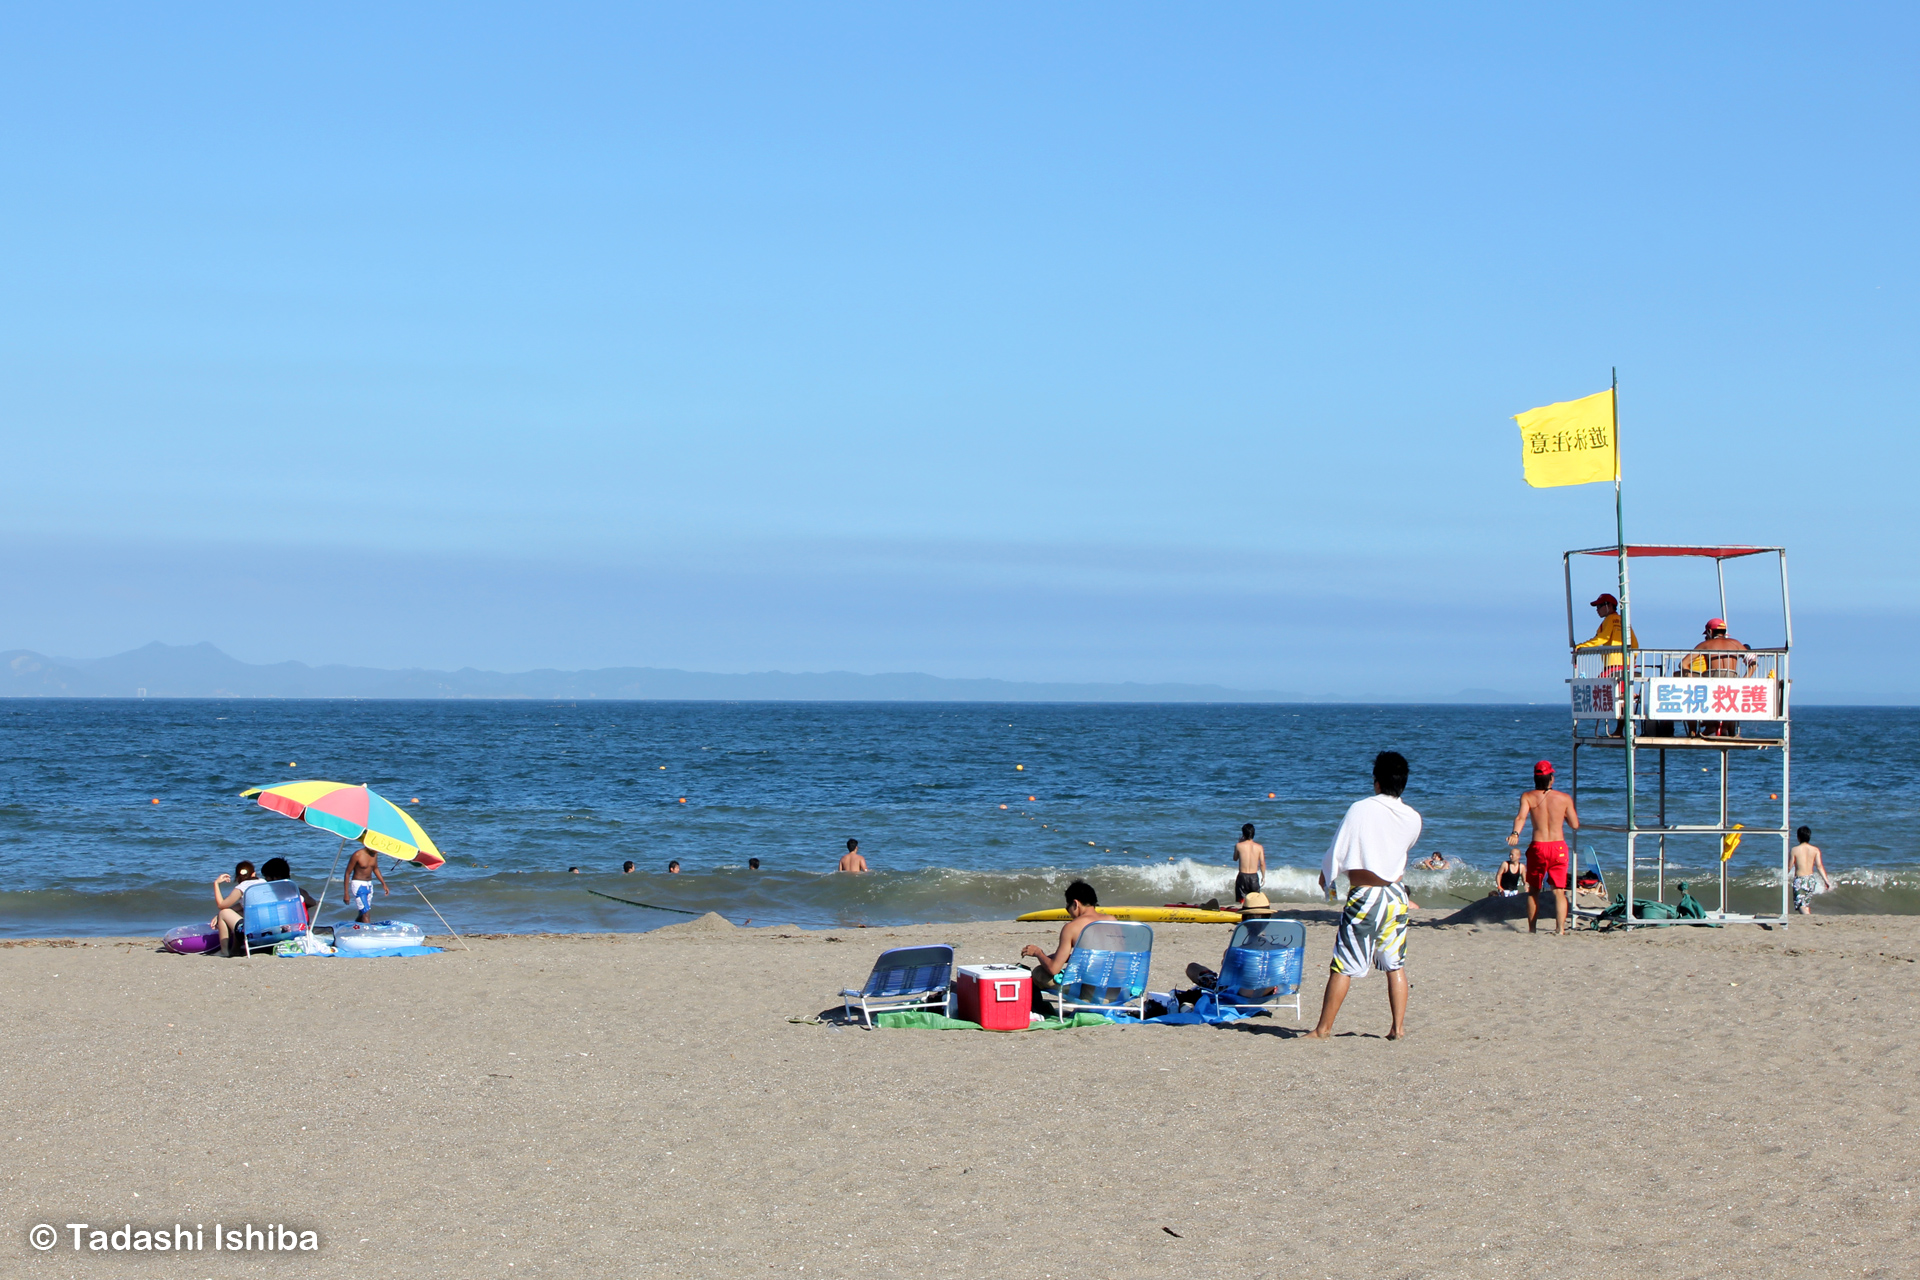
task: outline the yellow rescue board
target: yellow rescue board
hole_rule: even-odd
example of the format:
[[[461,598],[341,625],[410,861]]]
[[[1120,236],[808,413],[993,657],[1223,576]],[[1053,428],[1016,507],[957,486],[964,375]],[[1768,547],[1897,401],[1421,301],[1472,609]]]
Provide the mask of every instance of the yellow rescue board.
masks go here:
[[[1207,924],[1240,923],[1240,912],[1157,906],[1101,906],[1099,912],[1122,921],[1148,923],[1184,923]],[[1069,917],[1063,908],[1026,913],[1015,918],[1019,922],[1037,922],[1064,921]]]

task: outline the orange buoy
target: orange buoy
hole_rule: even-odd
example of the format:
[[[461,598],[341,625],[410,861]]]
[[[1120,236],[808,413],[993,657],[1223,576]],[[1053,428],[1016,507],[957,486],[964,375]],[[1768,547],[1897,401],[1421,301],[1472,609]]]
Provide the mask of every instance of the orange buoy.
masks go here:
[[[152,804],[157,805],[161,802],[158,798],[153,798],[151,801]]]
[[[1028,799],[1031,802],[1035,801],[1036,798],[1034,796],[1030,795]]]
[[[683,804],[687,803],[687,798],[682,797],[679,799],[679,803]]]
[[[1002,810],[1008,810],[1008,805],[1002,804],[998,807]]]

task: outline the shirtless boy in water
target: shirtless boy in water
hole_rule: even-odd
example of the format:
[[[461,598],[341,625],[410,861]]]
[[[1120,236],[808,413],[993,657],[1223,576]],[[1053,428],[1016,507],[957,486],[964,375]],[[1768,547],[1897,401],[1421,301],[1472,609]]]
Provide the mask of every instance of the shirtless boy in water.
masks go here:
[[[1791,891],[1795,910],[1804,915],[1811,915],[1811,899],[1819,890],[1832,890],[1832,882],[1826,871],[1821,850],[1811,843],[1811,831],[1809,826],[1800,826],[1796,834],[1799,842],[1790,851],[1792,866]]]
[[[1526,851],[1527,917],[1530,934],[1536,931],[1540,892],[1550,886],[1555,896],[1556,936],[1565,936],[1569,910],[1569,855],[1563,825],[1578,831],[1579,819],[1570,797],[1553,789],[1554,773],[1551,761],[1541,760],[1535,765],[1533,790],[1523,793],[1508,844],[1517,847],[1521,828],[1530,818],[1532,825],[1531,839]]]
[[[357,911],[356,919],[360,923],[370,923],[373,883],[377,879],[382,890],[390,895],[390,889],[386,884],[378,866],[377,856],[363,845],[357,847],[350,857],[343,878],[343,898],[345,905]]]
[[[847,851],[840,860],[837,871],[857,874],[868,872],[868,867],[865,859],[858,851],[858,839],[849,838],[846,845]]]
[[[1243,901],[1249,893],[1262,891],[1264,874],[1267,868],[1263,846],[1254,839],[1255,829],[1253,824],[1247,823],[1242,826],[1242,838],[1234,847],[1238,868],[1234,887],[1235,901]]]

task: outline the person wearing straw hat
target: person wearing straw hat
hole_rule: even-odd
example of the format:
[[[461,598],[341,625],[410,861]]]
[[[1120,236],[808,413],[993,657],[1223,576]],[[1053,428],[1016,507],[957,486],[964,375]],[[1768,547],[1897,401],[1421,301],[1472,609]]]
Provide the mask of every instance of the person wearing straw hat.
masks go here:
[[[1191,993],[1177,993],[1189,1004],[1202,993],[1215,990],[1219,975],[1215,970],[1198,962],[1190,962],[1186,969],[1186,977],[1195,985]],[[1275,911],[1265,894],[1254,890],[1246,895],[1241,910],[1242,921],[1273,918]],[[1276,989],[1271,987],[1252,989],[1242,989],[1238,994],[1241,999],[1249,1001],[1262,1001],[1273,995]]]

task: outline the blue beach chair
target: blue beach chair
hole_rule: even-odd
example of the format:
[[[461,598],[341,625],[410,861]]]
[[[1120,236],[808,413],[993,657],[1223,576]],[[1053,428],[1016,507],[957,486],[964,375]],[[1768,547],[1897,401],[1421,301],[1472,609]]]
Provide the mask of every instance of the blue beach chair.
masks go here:
[[[864,987],[858,990],[843,988],[843,1017],[850,1019],[853,1007],[857,1004],[867,1027],[871,1029],[873,1013],[921,1010],[946,1011],[953,963],[953,948],[947,944],[917,947],[889,949],[880,954]]]
[[[1069,1018],[1078,1012],[1143,1018],[1153,939],[1150,925],[1099,920],[1086,926],[1077,938],[1074,949],[1052,992],[1060,1018]]]
[[[1301,1016],[1301,981],[1305,943],[1305,927],[1300,921],[1277,919],[1250,919],[1238,924],[1230,938],[1213,991],[1218,1008],[1249,1012],[1265,1009],[1292,1009],[1298,1022]],[[1270,995],[1252,999],[1241,993],[1274,988]]]
[[[308,919],[304,898],[296,883],[290,880],[250,881],[244,886],[241,906],[242,922],[238,932],[243,956],[255,950],[271,951],[277,944],[298,937],[306,931]]]

